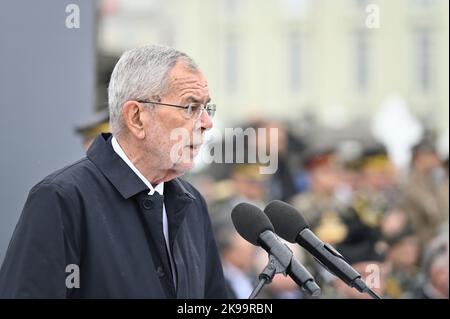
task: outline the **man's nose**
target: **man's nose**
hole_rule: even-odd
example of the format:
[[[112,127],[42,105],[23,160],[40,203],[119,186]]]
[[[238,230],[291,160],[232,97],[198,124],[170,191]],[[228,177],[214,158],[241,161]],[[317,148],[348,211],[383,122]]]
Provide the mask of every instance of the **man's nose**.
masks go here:
[[[201,129],[203,130],[207,130],[212,128],[213,126],[212,118],[209,116],[208,112],[204,109],[203,109],[200,116]]]

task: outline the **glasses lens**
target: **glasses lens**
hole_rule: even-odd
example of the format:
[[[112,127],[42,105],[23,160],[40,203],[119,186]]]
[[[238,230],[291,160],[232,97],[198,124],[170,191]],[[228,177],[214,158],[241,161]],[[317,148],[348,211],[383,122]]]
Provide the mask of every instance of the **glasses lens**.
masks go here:
[[[212,104],[208,104],[207,106],[206,104],[206,110],[210,118],[213,118],[215,114],[216,110],[216,105]]]
[[[210,118],[213,118],[214,115],[216,110],[216,106],[213,104],[209,104],[205,106],[203,104],[197,103],[191,103],[186,110],[187,114],[189,118],[199,119],[203,110],[206,110],[207,113]]]
[[[202,109],[202,104],[198,103],[192,103],[190,104],[189,104],[187,109],[186,110],[187,113],[189,118],[194,117],[192,118],[197,118],[200,116]]]

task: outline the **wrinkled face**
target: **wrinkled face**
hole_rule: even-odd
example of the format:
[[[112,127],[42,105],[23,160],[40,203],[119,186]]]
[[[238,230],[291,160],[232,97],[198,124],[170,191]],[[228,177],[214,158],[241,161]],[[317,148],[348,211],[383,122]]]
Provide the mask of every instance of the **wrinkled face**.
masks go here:
[[[198,154],[200,147],[203,142],[203,135],[206,130],[212,128],[212,122],[206,111],[202,111],[200,117],[196,120],[193,118],[188,118],[184,109],[161,105],[155,105],[153,109],[149,111],[149,124],[145,129],[146,133],[145,144],[146,151],[152,153],[150,158],[158,158],[158,164],[160,168],[182,173],[192,168],[195,156]],[[168,93],[160,97],[159,102],[184,106],[190,103],[200,103],[207,104],[210,100],[208,86],[207,82],[202,73],[189,70],[182,62],[178,62],[172,69],[169,74],[169,81],[170,85]]]

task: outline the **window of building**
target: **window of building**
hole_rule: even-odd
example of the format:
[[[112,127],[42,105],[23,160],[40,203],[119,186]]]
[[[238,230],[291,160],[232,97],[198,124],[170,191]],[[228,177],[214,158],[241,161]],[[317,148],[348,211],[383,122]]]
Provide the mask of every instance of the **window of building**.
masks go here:
[[[413,69],[415,72],[414,78],[416,83],[415,87],[422,92],[428,92],[432,85],[432,43],[431,34],[430,30],[426,29],[419,29],[414,32],[413,42],[413,53],[415,54],[414,61]]]
[[[297,32],[291,32],[288,37],[288,49],[287,51],[288,55],[287,59],[288,63],[288,81],[290,90],[293,91],[299,90],[301,88],[302,80],[302,62],[301,64],[302,58],[302,40],[300,34]]]
[[[357,31],[354,36],[354,42],[353,46],[354,54],[354,63],[355,69],[354,74],[356,87],[359,92],[364,93],[368,91],[369,85],[369,77],[370,79],[369,71],[369,67],[370,63],[369,58],[369,37],[367,31]]]
[[[225,84],[227,92],[236,92],[238,85],[238,65],[239,61],[238,52],[239,51],[237,37],[234,35],[228,35],[225,40]]]

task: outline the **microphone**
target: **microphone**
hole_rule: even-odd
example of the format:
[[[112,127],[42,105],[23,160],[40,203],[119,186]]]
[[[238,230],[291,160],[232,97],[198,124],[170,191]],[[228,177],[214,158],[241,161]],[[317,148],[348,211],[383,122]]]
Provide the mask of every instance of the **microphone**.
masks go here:
[[[272,223],[278,235],[289,242],[293,243],[296,242],[303,247],[310,253],[328,270],[342,280],[348,285],[355,288],[362,293],[367,293],[375,299],[382,299],[372,291],[366,284],[359,273],[347,263],[342,255],[334,248],[330,244],[322,242],[309,228],[309,225],[302,215],[292,206],[279,200],[275,200],[268,204],[264,211]]]
[[[315,282],[311,274],[307,271],[305,267],[298,262],[293,255],[292,251],[284,244],[280,240],[274,233],[274,229],[268,217],[256,206],[246,203],[241,203],[233,208],[231,215],[234,226],[240,235],[249,242],[256,246],[260,246],[264,249],[277,260],[281,267],[295,282],[312,296],[318,296],[320,293],[320,288]],[[274,272],[266,277],[274,277]]]

